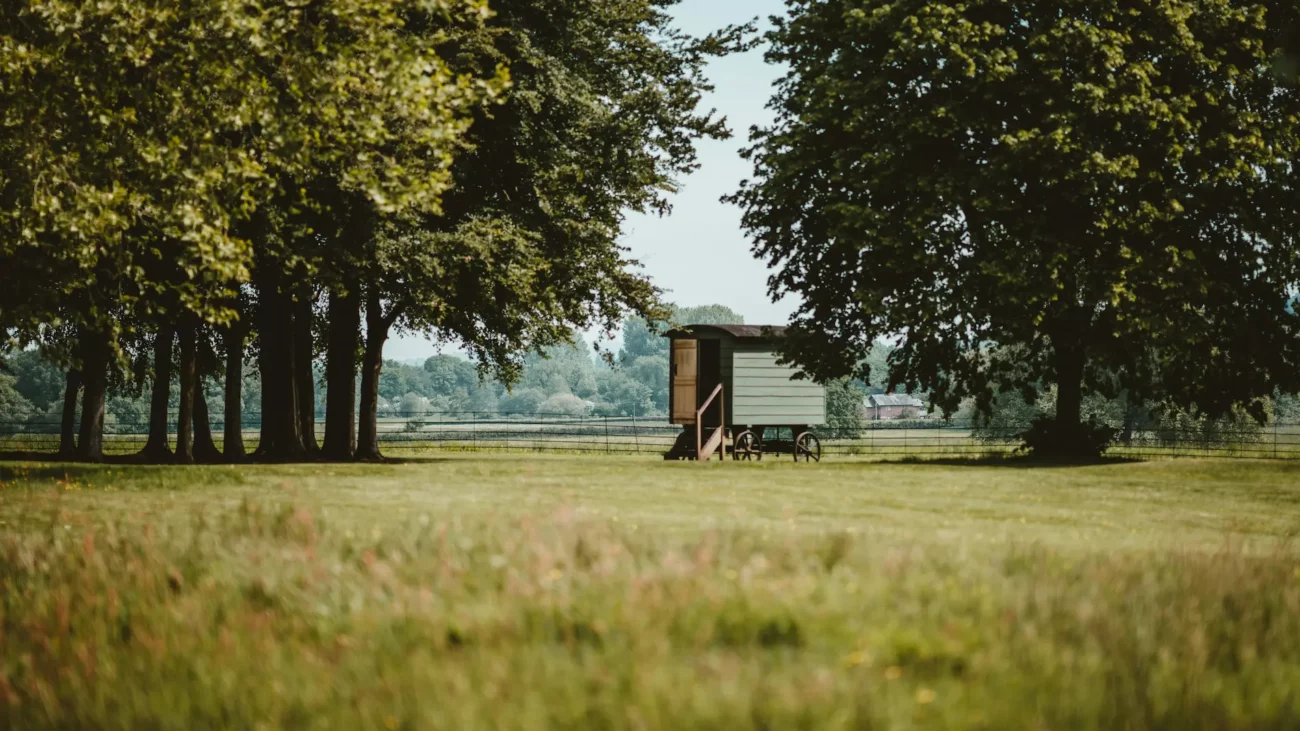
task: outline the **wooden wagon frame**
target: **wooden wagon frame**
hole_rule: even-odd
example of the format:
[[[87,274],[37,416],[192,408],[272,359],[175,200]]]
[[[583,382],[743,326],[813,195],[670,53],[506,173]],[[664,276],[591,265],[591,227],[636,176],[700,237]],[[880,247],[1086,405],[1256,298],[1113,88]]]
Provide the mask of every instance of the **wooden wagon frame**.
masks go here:
[[[715,454],[725,460],[729,445],[734,460],[758,460],[765,454],[791,454],[795,460],[820,461],[821,443],[809,427],[826,422],[826,394],[824,386],[796,378],[797,368],[779,364],[775,350],[785,328],[773,326],[743,325],[689,325],[666,333],[671,343],[669,403],[670,421],[685,428],[665,458],[708,460]]]

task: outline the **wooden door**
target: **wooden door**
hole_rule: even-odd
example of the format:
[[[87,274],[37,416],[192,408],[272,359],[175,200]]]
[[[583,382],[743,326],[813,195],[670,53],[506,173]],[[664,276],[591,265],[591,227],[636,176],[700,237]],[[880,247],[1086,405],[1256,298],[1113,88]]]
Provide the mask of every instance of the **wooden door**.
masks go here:
[[[692,424],[695,420],[698,367],[698,344],[696,340],[682,339],[673,339],[672,344],[672,351],[670,407],[672,414],[672,422],[676,424]]]

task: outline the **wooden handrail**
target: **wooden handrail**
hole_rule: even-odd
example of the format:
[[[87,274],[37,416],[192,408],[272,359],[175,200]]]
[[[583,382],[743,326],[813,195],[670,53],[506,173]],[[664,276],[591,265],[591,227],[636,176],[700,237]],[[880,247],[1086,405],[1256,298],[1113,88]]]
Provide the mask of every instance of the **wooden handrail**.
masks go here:
[[[697,451],[696,452],[697,460],[701,461],[705,459],[703,452],[705,444],[703,438],[702,421],[703,415],[715,398],[719,399],[721,416],[719,425],[709,440],[710,446],[719,432],[725,430],[725,397],[723,393],[723,385],[719,383],[701,407],[696,410]],[[725,464],[726,455],[725,450],[725,433],[723,433],[722,438],[717,440],[723,463]]]

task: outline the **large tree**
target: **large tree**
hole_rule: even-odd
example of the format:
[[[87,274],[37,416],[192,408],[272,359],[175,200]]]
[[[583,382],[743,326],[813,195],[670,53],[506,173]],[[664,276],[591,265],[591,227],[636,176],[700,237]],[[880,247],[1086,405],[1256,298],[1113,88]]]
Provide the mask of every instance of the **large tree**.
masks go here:
[[[777,121],[751,138],[755,178],[735,194],[757,254],[776,268],[770,291],[801,299],[785,352],[819,380],[858,374],[877,337],[898,342],[889,359],[889,382],[933,391],[936,404],[951,412],[967,396],[986,409],[1000,392],[1057,386],[1057,407],[1047,444],[1081,443],[1080,404],[1085,393],[1126,391],[1137,399],[1166,399],[1218,415],[1241,403],[1262,414],[1262,399],[1296,379],[1297,322],[1284,306],[1297,281],[1290,162],[1297,153],[1293,89],[1276,73],[1277,35],[1295,11],[1282,1],[1177,0],[1138,4],[1116,0],[971,0],[960,5],[932,0],[789,0],[789,13],[770,33],[769,61],[789,66],[772,102]]]
[[[513,85],[504,104],[481,109],[451,170],[456,184],[444,197],[441,215],[388,221],[369,242],[371,254],[365,257],[366,345],[363,357],[359,456],[379,456],[375,418],[383,344],[392,328],[426,333],[464,345],[481,365],[510,381],[519,374],[525,352],[569,341],[574,330],[599,326],[612,331],[628,311],[656,314],[656,292],[618,242],[628,212],[664,212],[678,177],[696,168],[695,141],[728,135],[722,119],[698,106],[709,87],[703,72],[708,59],[738,47],[744,32],[733,28],[707,38],[692,38],[676,29],[667,10],[678,0],[498,0],[483,33],[454,35],[443,49],[457,67],[474,76],[507,63]]]

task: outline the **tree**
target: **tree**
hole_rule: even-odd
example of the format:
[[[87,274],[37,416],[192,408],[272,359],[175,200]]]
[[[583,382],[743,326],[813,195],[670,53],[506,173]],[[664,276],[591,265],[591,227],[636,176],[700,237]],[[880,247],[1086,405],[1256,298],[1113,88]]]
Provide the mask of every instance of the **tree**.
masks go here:
[[[634,378],[621,368],[610,368],[598,374],[600,411],[606,415],[643,416],[656,411],[653,391],[650,387]]]
[[[221,462],[225,456],[216,445],[212,430],[209,395],[206,385],[208,381],[224,373],[224,363],[218,354],[216,344],[224,336],[214,328],[202,327],[196,328],[195,369],[192,400],[193,450],[194,461],[202,463],[214,463]]]
[[[362,417],[357,454],[368,459],[378,456],[374,417],[384,341],[401,310],[381,311],[382,266],[362,267],[379,260],[378,245],[393,238],[376,234],[377,221],[386,220],[391,232],[398,217],[439,214],[442,196],[451,184],[450,165],[471,120],[470,110],[498,96],[507,83],[503,71],[494,67],[480,76],[452,71],[439,48],[459,31],[474,32],[485,17],[481,3],[458,0],[454,3],[374,5],[377,27],[365,35],[353,35],[359,64],[346,70],[353,78],[340,87],[358,94],[359,113],[348,113],[343,120],[365,123],[334,138],[330,157],[307,167],[282,169],[275,214],[249,218],[251,237],[260,244],[253,279],[257,291],[264,391],[262,453],[277,459],[295,459],[307,455],[314,445],[306,396],[311,392],[313,345],[308,333],[316,293],[309,278],[320,269],[330,274],[331,314],[339,317],[342,327],[354,320],[351,311],[365,304],[367,340],[362,356]],[[330,338],[338,398],[334,408],[336,425],[350,422],[345,381],[357,350],[355,336],[339,329]],[[350,438],[333,435],[331,457],[339,458]]]
[[[625,363],[621,367],[630,377],[648,388],[651,396],[651,404],[654,410],[660,412],[666,412],[668,407],[669,375],[669,368],[666,356],[640,356],[629,363]]]
[[[473,363],[453,355],[440,354],[428,358],[423,365],[423,370],[427,373],[430,387],[435,394],[452,395],[460,391],[471,393],[476,390],[480,384],[478,372]]]
[[[558,393],[550,396],[541,404],[540,411],[548,415],[560,415],[572,417],[585,417],[592,413],[595,404],[570,393]]]
[[[534,388],[523,388],[506,394],[499,401],[500,412],[507,414],[533,414],[538,412],[548,397],[541,390]]]
[[[668,306],[668,319],[656,321],[652,324],[639,316],[631,316],[624,321],[622,329],[623,345],[619,359],[626,364],[641,356],[663,356],[666,360],[668,353],[668,340],[664,336],[665,332],[675,326],[698,324],[744,324],[744,316],[720,303],[693,307]]]
[[[18,431],[28,416],[34,409],[33,404],[23,397],[15,386],[16,378],[12,375],[0,371],[0,433],[10,433]]]
[[[524,386],[536,387],[549,395],[564,393],[572,393],[584,397],[591,395],[594,386],[596,365],[588,345],[580,338],[571,344],[552,346],[530,354],[525,358],[519,383]]]
[[[490,384],[485,387],[477,389],[471,393],[469,400],[465,408],[475,413],[489,413],[501,410],[499,393],[495,384]]]
[[[727,324],[744,324],[744,318],[741,314],[727,306],[719,304],[710,304],[698,306],[676,306],[672,308],[674,324],[679,325],[704,324],[720,325]]]
[[[1138,401],[1164,400],[1219,416],[1240,403],[1262,417],[1264,396],[1294,386],[1300,330],[1285,306],[1296,283],[1293,174],[1296,94],[1273,71],[1280,27],[1296,15],[1288,2],[1246,6],[1224,0],[1179,0],[1144,6],[1112,0],[977,1],[958,5],[932,0],[792,0],[790,14],[771,31],[769,61],[790,66],[772,102],[778,121],[751,137],[755,178],[729,199],[741,205],[755,254],[774,266],[770,292],[801,299],[784,351],[817,380],[867,374],[861,364],[878,337],[898,343],[889,360],[889,383],[932,391],[935,402],[949,414],[968,396],[986,411],[1001,392],[1058,387],[1047,452],[1086,442],[1080,409],[1085,394],[1127,392]]]
[[[697,109],[702,94],[711,88],[702,74],[707,60],[739,47],[743,31],[733,28],[707,38],[695,39],[676,30],[666,9],[676,0],[576,1],[500,0],[483,34],[461,37],[456,63],[473,76],[506,61],[510,66],[511,92],[501,106],[481,109],[451,170],[458,185],[445,196],[442,216],[424,215],[401,221],[376,235],[367,305],[367,354],[363,357],[362,422],[358,453],[378,457],[372,414],[383,343],[392,327],[460,342],[483,367],[509,382],[517,380],[526,353],[569,341],[575,330],[599,327],[612,331],[627,312],[657,315],[656,292],[618,242],[627,212],[665,212],[677,177],[695,169],[695,140],[729,135],[721,119]]]
[[[50,406],[61,402],[64,394],[65,378],[63,370],[41,354],[40,350],[30,349],[14,353],[0,362],[0,371],[8,372],[14,379],[13,388],[27,401],[38,410],[47,410]]]
[[[415,416],[422,416],[428,413],[430,405],[429,399],[411,391],[400,398],[398,407],[399,415],[408,417]]]
[[[153,352],[151,380],[151,397],[148,424],[148,437],[141,453],[144,458],[162,462],[172,454],[169,445],[169,411],[171,392],[172,355],[175,338],[175,331],[171,323],[163,323],[153,336]]]
[[[827,427],[851,433],[862,428],[863,424],[864,401],[866,394],[851,378],[840,378],[828,383],[826,389]]]
[[[222,453],[224,460],[232,463],[242,461],[246,455],[243,439],[243,420],[246,374],[244,364],[244,354],[247,337],[251,328],[242,316],[222,327],[222,340],[224,353],[223,418],[224,423]],[[248,312],[249,308],[246,303],[240,303],[237,299],[234,306],[239,313]],[[256,398],[260,402],[260,381]]]

